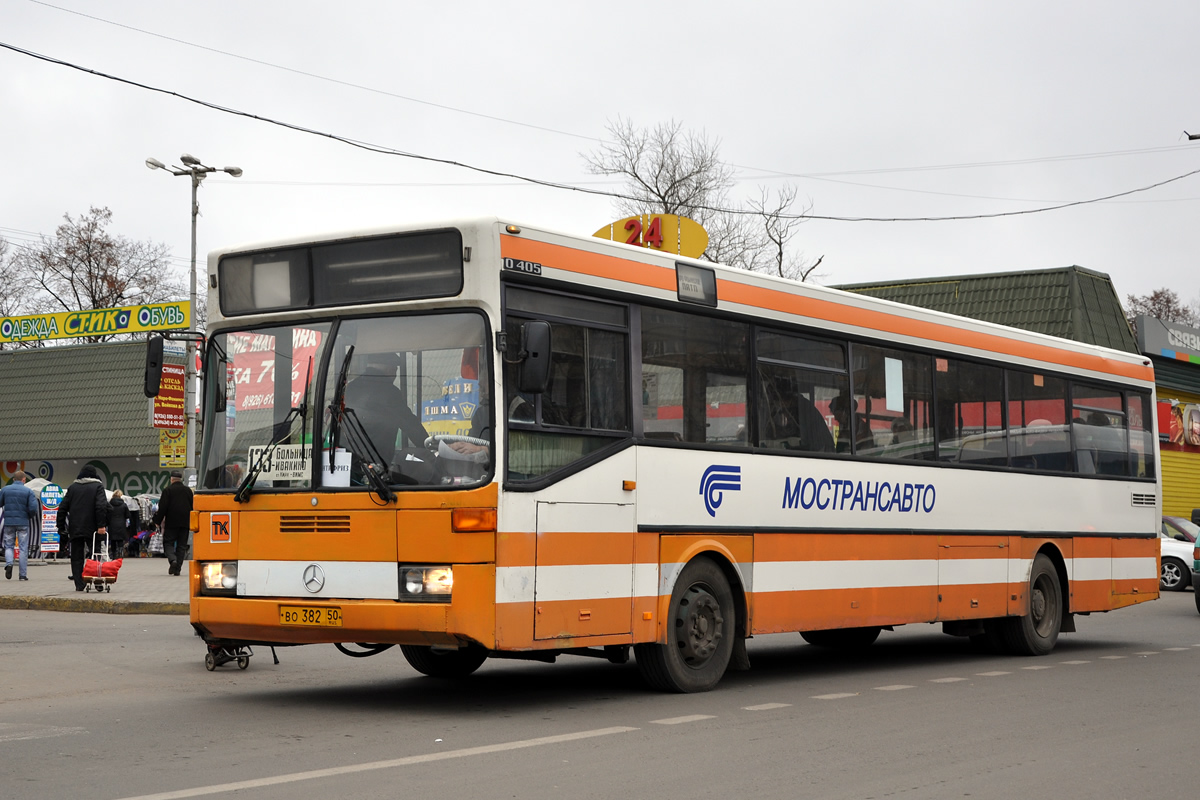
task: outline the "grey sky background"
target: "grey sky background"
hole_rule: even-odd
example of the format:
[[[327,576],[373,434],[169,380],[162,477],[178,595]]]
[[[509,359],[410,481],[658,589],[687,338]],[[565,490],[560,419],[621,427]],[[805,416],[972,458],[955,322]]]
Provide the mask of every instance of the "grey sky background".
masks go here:
[[[1181,131],[1200,131],[1200,4],[1193,2],[859,2],[487,3],[118,0],[113,2],[0,0],[0,43],[237,110],[388,148],[563,183],[617,191],[620,184],[586,173],[583,159],[619,115],[643,127],[674,119],[721,142],[722,158],[739,169],[734,201],[791,180],[818,215],[846,217],[958,216],[1019,211],[1129,191],[1200,169],[1200,141],[1188,144]],[[530,185],[450,166],[373,153],[0,49],[0,236],[21,247],[92,205],[112,208],[114,233],[168,243],[176,266],[185,269],[190,249],[189,180],[144,167],[149,156],[174,165],[185,151],[214,166],[238,165],[244,177],[211,176],[200,190],[199,250],[317,232],[483,214],[587,235],[618,216],[609,199]],[[842,283],[1078,265],[1111,274],[1122,297],[1168,287],[1196,301],[1200,174],[1120,199],[1043,213],[970,221],[914,222],[807,221],[794,243],[810,260],[823,255],[820,283]]]

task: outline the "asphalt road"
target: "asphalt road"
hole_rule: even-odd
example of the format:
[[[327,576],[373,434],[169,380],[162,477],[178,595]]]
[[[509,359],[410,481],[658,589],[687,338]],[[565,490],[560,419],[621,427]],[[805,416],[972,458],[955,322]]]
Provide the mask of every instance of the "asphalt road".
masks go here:
[[[251,797],[264,800],[307,798],[953,798],[1134,798],[1189,795],[1200,660],[1200,618],[1189,591],[1131,609],[1079,619],[1079,633],[1063,636],[1054,654],[1041,658],[983,655],[932,625],[910,626],[884,635],[865,655],[841,655],[806,645],[794,634],[752,640],[752,672],[729,674],[714,693],[669,696],[644,689],[634,665],[565,657],[554,665],[492,660],[466,682],[446,683],[417,675],[396,649],[368,659],[349,659],[328,646],[279,650],[279,666],[261,649],[244,672],[231,664],[206,673],[202,645],[182,618],[0,610],[0,798]]]

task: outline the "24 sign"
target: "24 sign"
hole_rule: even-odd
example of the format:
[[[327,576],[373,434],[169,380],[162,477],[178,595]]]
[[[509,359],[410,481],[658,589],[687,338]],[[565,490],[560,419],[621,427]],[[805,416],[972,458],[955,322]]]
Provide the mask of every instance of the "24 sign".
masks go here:
[[[670,214],[645,214],[625,218],[606,225],[593,236],[692,258],[699,258],[707,248],[709,239],[708,234],[700,224],[688,218]]]

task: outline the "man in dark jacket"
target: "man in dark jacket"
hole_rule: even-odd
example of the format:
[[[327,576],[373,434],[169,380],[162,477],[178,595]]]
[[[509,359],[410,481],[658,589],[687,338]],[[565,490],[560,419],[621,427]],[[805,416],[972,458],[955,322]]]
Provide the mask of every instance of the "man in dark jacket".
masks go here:
[[[65,531],[70,541],[70,556],[72,568],[72,575],[77,591],[84,591],[86,584],[83,577],[85,554],[85,544],[94,533],[107,534],[109,506],[104,487],[94,466],[86,465],[80,471],[76,480],[68,489],[59,507],[57,518],[57,526],[60,532]]]
[[[182,482],[182,472],[175,470],[170,473],[170,483],[160,497],[158,509],[153,519],[154,523],[162,525],[164,552],[169,562],[168,574],[180,575],[183,561],[187,560],[188,537],[190,530],[190,515],[193,505],[193,491]]]
[[[108,537],[109,541],[109,554],[112,559],[124,558],[127,539],[129,534],[129,523],[130,511],[120,490],[115,490],[109,503]]]

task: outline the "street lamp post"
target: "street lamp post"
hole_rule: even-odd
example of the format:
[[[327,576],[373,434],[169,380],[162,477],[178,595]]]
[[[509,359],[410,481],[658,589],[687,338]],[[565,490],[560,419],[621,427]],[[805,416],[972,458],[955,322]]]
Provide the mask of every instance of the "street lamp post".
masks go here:
[[[235,178],[243,175],[243,169],[233,166],[220,168],[205,166],[195,157],[186,153],[179,156],[183,166],[169,167],[155,158],[146,158],[145,165],[152,170],[163,169],[175,176],[191,176],[191,255],[189,273],[189,308],[192,325],[197,323],[197,289],[196,268],[197,246],[197,219],[199,211],[197,193],[201,183],[208,174],[215,172],[224,172]],[[188,445],[187,468],[195,468],[198,461],[197,455],[200,445],[199,431],[196,423],[195,370],[195,341],[189,337],[187,342],[185,372],[186,390],[185,396]]]

